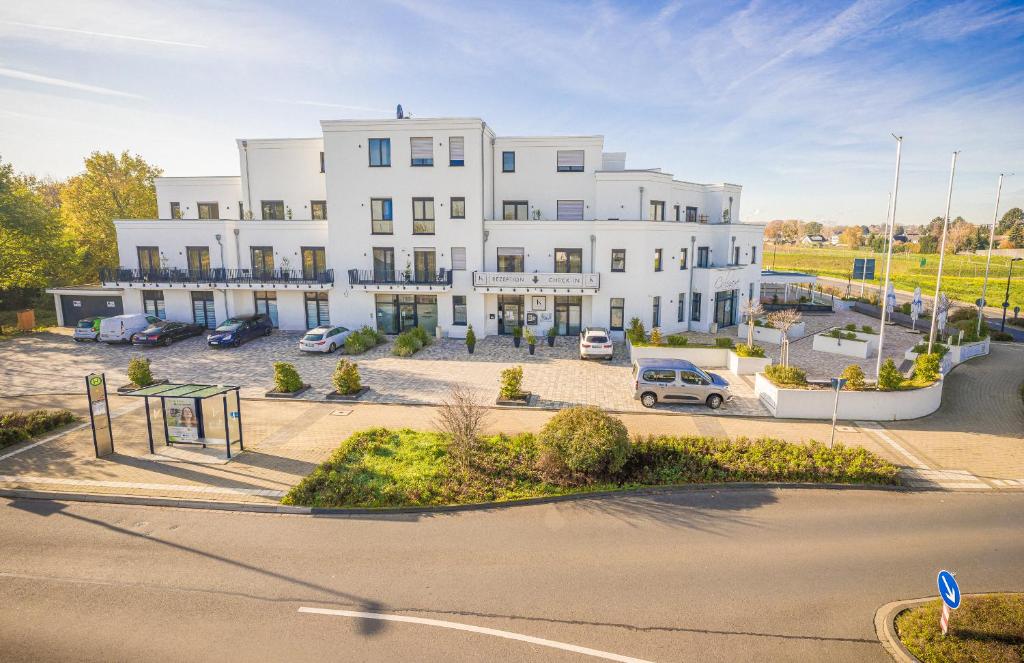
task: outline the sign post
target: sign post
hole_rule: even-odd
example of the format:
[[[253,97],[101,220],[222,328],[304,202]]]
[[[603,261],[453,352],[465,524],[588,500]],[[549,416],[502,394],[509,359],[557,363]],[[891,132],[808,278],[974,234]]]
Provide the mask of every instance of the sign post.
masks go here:
[[[961,594],[957,583],[953,574],[946,570],[941,570],[937,577],[937,584],[939,593],[943,603],[942,614],[940,618],[940,626],[943,636],[947,634],[951,615],[949,611],[958,609],[961,602]]]
[[[832,427],[829,448],[831,450],[833,446],[836,426],[839,394],[848,379],[845,378],[832,378],[831,381],[832,387],[835,391],[834,408],[832,418]]]
[[[862,280],[862,284],[860,296],[864,296],[866,280],[874,280],[875,258],[854,258],[853,278]]]
[[[96,458],[106,457],[114,453],[111,425],[105,378],[105,374],[98,374],[94,373],[86,376],[87,397]]]

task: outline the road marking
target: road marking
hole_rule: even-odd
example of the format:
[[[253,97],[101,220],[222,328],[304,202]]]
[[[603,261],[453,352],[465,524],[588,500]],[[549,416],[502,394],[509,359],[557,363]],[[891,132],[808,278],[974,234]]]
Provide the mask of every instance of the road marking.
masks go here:
[[[963,470],[935,470],[909,469],[901,472],[909,485],[916,487],[939,487],[947,489],[958,489],[991,490],[991,486],[971,473]]]
[[[875,422],[859,421],[854,421],[858,426],[876,435],[910,461],[912,466],[919,469],[930,469],[926,464],[908,451],[891,437],[886,434],[883,427]]]
[[[0,456],[1,461],[24,452],[41,445],[59,438],[63,436],[90,426],[90,422],[85,422],[71,428],[33,443]],[[140,407],[142,404],[135,404],[110,415],[111,419],[117,418]]]
[[[307,607],[299,607],[298,612],[302,613],[327,615],[418,624],[471,632],[530,643],[604,659],[628,663],[651,663],[644,660],[565,643],[529,636],[507,631],[448,621],[399,615]]]
[[[167,484],[78,479],[33,476],[15,475],[0,475],[0,483],[32,483],[54,485],[150,490],[171,490],[181,492],[274,497],[279,498],[285,495],[285,491],[269,489],[222,487],[212,486]]]

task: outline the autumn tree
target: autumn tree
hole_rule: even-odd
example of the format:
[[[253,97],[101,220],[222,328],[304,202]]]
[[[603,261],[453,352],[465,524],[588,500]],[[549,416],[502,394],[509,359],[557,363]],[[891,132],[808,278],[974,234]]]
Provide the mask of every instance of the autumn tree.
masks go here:
[[[33,177],[15,174],[12,164],[0,162],[0,267],[0,290],[35,288],[43,288],[56,280],[66,257],[57,213],[34,187],[36,182]]]
[[[812,221],[804,224],[803,229],[803,234],[808,235],[818,235],[822,234],[823,229],[823,225],[819,222]]]
[[[1007,234],[1015,224],[1024,221],[1024,210],[1018,207],[1014,207],[1007,211],[999,221],[996,228],[996,234],[1000,235]]]
[[[964,250],[973,249],[975,244],[976,227],[960,217],[958,217],[948,230],[947,247],[947,251],[955,253]]]
[[[856,248],[860,246],[862,238],[862,233],[860,227],[856,226],[852,226],[846,228],[842,233],[840,237],[841,243],[851,248]]]

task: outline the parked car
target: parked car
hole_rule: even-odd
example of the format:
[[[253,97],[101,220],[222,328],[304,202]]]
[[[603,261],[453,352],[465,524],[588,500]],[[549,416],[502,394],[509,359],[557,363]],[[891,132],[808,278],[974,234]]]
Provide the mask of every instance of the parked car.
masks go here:
[[[270,335],[273,329],[273,325],[269,317],[263,314],[230,318],[222,322],[212,333],[207,336],[208,346],[227,346],[238,347],[242,343],[256,337]]]
[[[310,352],[332,353],[338,348],[343,346],[346,340],[352,332],[344,326],[337,326],[321,325],[308,331],[299,342],[298,346],[300,350]]]
[[[634,398],[639,399],[644,407],[653,408],[660,400],[669,403],[703,403],[712,409],[718,409],[723,403],[732,399],[728,382],[716,374],[705,371],[689,361],[678,359],[637,359],[632,365],[632,374],[634,381]]]
[[[601,357],[610,360],[614,357],[613,343],[607,330],[599,327],[586,327],[580,333],[580,345],[579,347],[580,359],[586,359],[590,357]]]
[[[73,334],[73,338],[77,342],[88,340],[99,342],[100,326],[103,317],[88,317],[79,320],[75,327]]]
[[[99,340],[108,343],[130,343],[133,335],[153,324],[162,322],[160,318],[151,315],[139,314],[124,314],[103,319],[100,323],[100,329]]]
[[[176,341],[201,335],[206,329],[198,324],[182,322],[168,321],[155,324],[133,335],[132,343],[136,345],[154,345],[167,346]]]

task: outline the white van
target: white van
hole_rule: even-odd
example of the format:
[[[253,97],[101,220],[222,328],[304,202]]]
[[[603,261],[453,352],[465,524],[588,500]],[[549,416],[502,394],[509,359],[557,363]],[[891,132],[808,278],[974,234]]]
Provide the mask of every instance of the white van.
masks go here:
[[[155,323],[163,322],[160,318],[154,316],[142,314],[125,314],[103,319],[100,323],[100,329],[99,340],[108,343],[130,343],[133,335]]]

